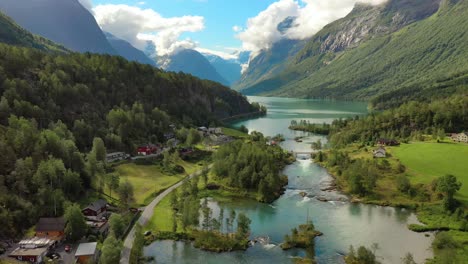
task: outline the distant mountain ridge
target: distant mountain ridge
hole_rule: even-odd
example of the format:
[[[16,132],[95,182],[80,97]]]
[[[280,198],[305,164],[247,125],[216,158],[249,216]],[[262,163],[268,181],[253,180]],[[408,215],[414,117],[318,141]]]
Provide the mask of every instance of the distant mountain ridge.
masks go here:
[[[241,75],[241,67],[242,69],[240,62],[236,59],[225,59],[219,56],[211,54],[206,54],[202,53],[203,57],[204,55],[210,63],[221,76],[221,77],[227,81],[229,85],[231,85],[240,79]]]
[[[13,19],[22,27],[33,33],[44,37],[64,46],[73,51],[82,52],[87,52],[116,55],[117,53],[109,43],[91,13],[87,10],[76,0],[32,0],[28,1],[24,0],[0,0],[0,10]]]
[[[259,94],[277,96],[317,98],[371,99],[377,96],[411,86],[413,92],[422,92],[423,88],[442,79],[448,84],[450,79],[465,76],[468,71],[468,64],[466,60],[468,56],[468,19],[468,1],[444,0],[390,0],[385,5],[375,6],[357,5],[349,15],[326,26],[313,37],[297,55],[289,58],[283,71],[272,77],[243,90],[243,94]],[[434,90],[429,94],[436,94],[438,90]]]
[[[169,56],[157,58],[158,66],[162,68],[167,71],[182,72],[190,74],[199,78],[214,81],[228,86],[229,82],[220,75],[207,59],[202,54],[197,51],[190,49],[184,49],[173,54]]]
[[[107,39],[111,45],[117,52],[119,55],[125,58],[130,61],[133,61],[138,62],[144,64],[148,64],[154,66],[156,66],[156,62],[148,57],[144,52],[134,47],[128,42],[115,36],[108,32],[104,32],[105,35]]]

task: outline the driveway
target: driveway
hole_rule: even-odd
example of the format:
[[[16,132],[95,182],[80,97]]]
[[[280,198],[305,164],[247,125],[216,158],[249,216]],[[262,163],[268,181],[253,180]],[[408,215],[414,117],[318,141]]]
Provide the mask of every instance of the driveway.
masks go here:
[[[147,223],[153,215],[154,209],[159,202],[174,190],[182,185],[186,181],[192,178],[201,174],[202,170],[196,172],[191,174],[183,180],[172,186],[167,189],[156,197],[149,205],[145,207],[138,221],[138,223],[142,226],[146,225]],[[130,253],[134,242],[135,236],[135,225],[126,237],[121,254],[121,258],[120,263],[123,264],[129,264]],[[213,167],[210,164],[209,168]]]

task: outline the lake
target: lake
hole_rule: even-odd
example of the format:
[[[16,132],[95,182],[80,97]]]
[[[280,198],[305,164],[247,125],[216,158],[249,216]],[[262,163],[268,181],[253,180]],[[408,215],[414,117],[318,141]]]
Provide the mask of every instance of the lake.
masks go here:
[[[282,242],[284,235],[289,234],[292,228],[304,223],[309,219],[313,221],[316,229],[325,234],[315,240],[315,253],[318,263],[342,263],[343,255],[347,253],[350,245],[357,247],[361,245],[369,247],[377,242],[378,246],[376,253],[382,263],[401,263],[401,258],[410,251],[419,264],[432,256],[431,243],[434,235],[413,232],[408,229],[406,225],[418,222],[414,213],[406,209],[349,203],[345,195],[332,191],[321,191],[333,181],[325,169],[315,164],[310,160],[299,160],[285,168],[283,173],[289,177],[286,193],[272,204],[264,204],[248,200],[220,203],[210,200],[210,206],[213,210],[213,216],[217,216],[220,208],[224,208],[226,216],[231,208],[238,212],[244,212],[251,220],[252,237],[265,236],[270,237],[270,244],[264,245],[257,244],[246,251],[233,252],[217,254],[196,249],[189,243],[169,241],[157,241],[143,249],[146,256],[154,256],[157,263],[221,263],[225,264],[236,263],[293,263],[293,258],[305,256],[309,254],[303,250],[282,251],[277,245]],[[250,101],[259,103],[268,107],[268,114],[263,117],[238,122],[232,125],[239,128],[242,124],[252,131],[257,130],[267,136],[283,134],[287,140],[280,145],[285,149],[296,151],[311,151],[310,143],[319,139],[326,143],[326,137],[287,129],[292,120],[307,120],[313,123],[331,123],[334,119],[365,115],[367,111],[366,103],[282,98],[249,97]],[[298,136],[304,136],[303,142],[297,142],[293,139]],[[321,202],[316,198],[325,198],[328,202]],[[307,197],[302,197],[301,192],[307,193]]]

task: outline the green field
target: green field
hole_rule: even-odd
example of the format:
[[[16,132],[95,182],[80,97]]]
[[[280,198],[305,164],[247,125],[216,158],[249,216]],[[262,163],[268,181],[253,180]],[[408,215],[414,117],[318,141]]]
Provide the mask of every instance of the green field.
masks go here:
[[[223,127],[222,129],[222,133],[228,136],[234,137],[237,138],[244,138],[248,137],[248,134],[247,134],[235,129]]]
[[[185,170],[184,174],[170,175],[164,174],[159,166],[155,165],[138,165],[134,163],[123,164],[116,167],[116,170],[119,174],[122,181],[128,180],[134,188],[134,192],[136,203],[139,205],[147,205],[156,194],[171,186],[181,180],[189,174],[200,168],[198,165],[182,161],[178,164],[183,166]]]
[[[408,175],[413,183],[429,183],[434,179],[447,174],[451,174],[457,177],[462,184],[461,190],[456,194],[456,198],[468,204],[468,144],[446,143],[438,143],[416,142],[414,143],[400,145],[402,146],[389,148],[390,152],[406,166]]]

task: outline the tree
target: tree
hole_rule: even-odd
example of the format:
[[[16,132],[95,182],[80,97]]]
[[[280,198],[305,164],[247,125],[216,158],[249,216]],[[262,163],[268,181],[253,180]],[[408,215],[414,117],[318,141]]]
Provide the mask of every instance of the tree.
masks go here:
[[[112,191],[114,191],[118,189],[120,184],[120,175],[118,174],[108,174],[107,177],[107,184],[109,191],[109,195],[112,199]]]
[[[128,180],[126,180],[120,185],[118,191],[121,205],[123,206],[121,207],[128,208],[134,201],[134,192],[133,187]]]
[[[125,230],[126,226],[125,222],[123,218],[120,214],[112,214],[109,220],[110,229],[114,236],[118,239],[122,237],[123,237]]]
[[[417,264],[414,260],[414,258],[412,254],[408,252],[402,259],[403,264]]]
[[[208,230],[212,228],[211,224],[212,210],[208,205],[208,200],[206,197],[203,201],[202,206],[202,210],[203,218],[202,227],[204,230]]]
[[[105,240],[102,246],[101,251],[100,264],[112,264],[119,263],[120,259],[121,249],[121,245],[119,241],[112,235],[109,235]]]
[[[440,177],[437,182],[437,189],[438,191],[443,193],[444,195],[444,202],[443,202],[445,210],[452,210],[455,204],[455,199],[453,198],[456,192],[461,189],[462,183],[458,181],[456,177],[452,175],[445,175],[447,176]]]
[[[178,194],[177,189],[173,191],[172,191],[170,196],[170,200],[171,208],[174,210],[176,210],[178,205]]]
[[[173,233],[177,232],[177,228],[178,226],[176,212],[177,211],[173,210],[172,217],[172,232],[175,232]]]
[[[193,129],[190,129],[187,136],[186,143],[189,146],[191,146],[196,144],[200,142],[202,138],[200,134],[197,130],[192,128]]]
[[[94,156],[98,162],[106,162],[106,155],[107,153],[105,145],[102,139],[98,137],[97,137],[93,139],[93,143],[91,152]]]
[[[67,223],[65,229],[65,233],[68,239],[72,241],[77,241],[79,240],[86,234],[87,230],[87,225],[85,221],[84,217],[78,204],[72,204],[66,209],[64,217]]]
[[[250,225],[251,221],[244,213],[240,213],[238,216],[237,221],[237,228],[236,237],[239,239],[246,239],[250,233]]]

